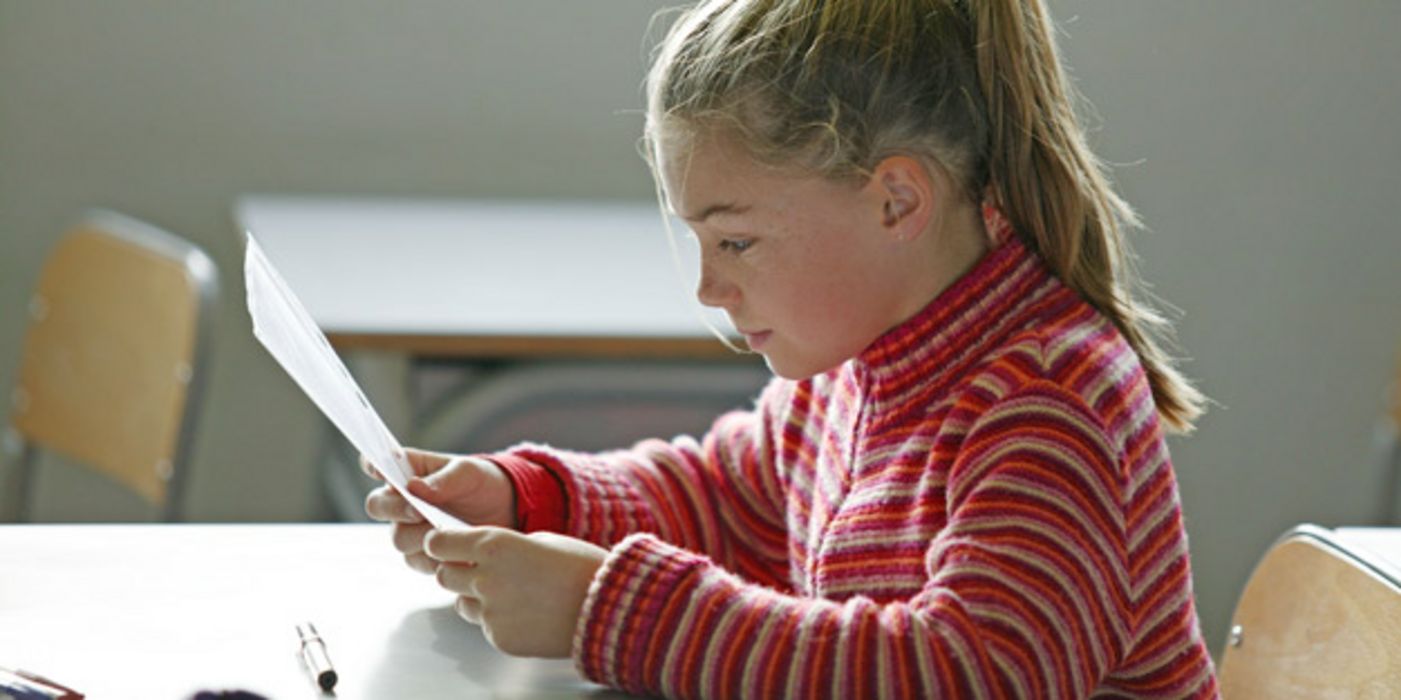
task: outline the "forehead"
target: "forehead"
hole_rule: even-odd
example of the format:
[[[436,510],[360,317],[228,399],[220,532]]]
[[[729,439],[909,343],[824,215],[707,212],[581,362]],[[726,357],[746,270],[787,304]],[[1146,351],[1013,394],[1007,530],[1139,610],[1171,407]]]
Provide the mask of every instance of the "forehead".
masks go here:
[[[732,147],[726,140],[685,129],[670,128],[663,131],[657,140],[655,155],[662,183],[669,196],[674,199],[698,184],[708,184],[708,176],[725,162],[733,160]]]
[[[714,131],[702,132],[686,129],[675,129],[662,132],[656,141],[655,152],[657,169],[668,205],[677,213],[685,216],[719,204],[732,204],[759,198],[771,193],[794,175],[777,168],[759,163],[735,138]]]

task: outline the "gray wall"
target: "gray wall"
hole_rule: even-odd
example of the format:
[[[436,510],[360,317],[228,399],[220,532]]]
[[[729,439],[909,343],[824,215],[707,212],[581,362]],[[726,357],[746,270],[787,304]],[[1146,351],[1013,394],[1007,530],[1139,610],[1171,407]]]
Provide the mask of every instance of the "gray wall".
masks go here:
[[[9,395],[28,293],[45,252],[82,208],[104,204],[150,220],[204,245],[225,273],[216,360],[190,485],[189,514],[200,520],[298,520],[315,516],[310,464],[318,423],[313,410],[252,339],[242,303],[238,245],[228,207],[242,192],[646,198],[652,189],[635,151],[646,30],[653,0],[375,3],[366,0],[218,3],[134,0],[114,3],[0,1],[0,390]],[[1401,337],[1401,238],[1392,219],[1401,163],[1400,4],[1371,2],[1058,0],[1051,6],[1063,23],[1062,43],[1080,86],[1097,108],[1095,142],[1150,227],[1134,241],[1157,293],[1181,308],[1180,339],[1192,361],[1186,366],[1218,403],[1196,435],[1172,441],[1189,521],[1203,622],[1214,645],[1253,563],[1275,535],[1297,521],[1336,525],[1372,522],[1381,512],[1383,476],[1371,458],[1371,441]],[[113,507],[106,496],[77,499],[50,483],[47,511],[55,517],[105,516]]]

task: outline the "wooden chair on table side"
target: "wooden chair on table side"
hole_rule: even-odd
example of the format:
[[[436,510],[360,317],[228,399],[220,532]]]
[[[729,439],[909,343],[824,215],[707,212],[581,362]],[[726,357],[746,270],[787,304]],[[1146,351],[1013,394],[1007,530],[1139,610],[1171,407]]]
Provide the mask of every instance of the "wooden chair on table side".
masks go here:
[[[63,238],[46,261],[32,297],[7,437],[14,461],[0,512],[10,520],[25,521],[31,516],[37,453],[48,450],[104,475],[141,496],[169,522],[180,518],[182,484],[205,373],[213,309],[217,296],[217,271],[209,257],[195,245],[144,223],[107,211],[94,211]]]
[[[1389,388],[1387,415],[1380,419],[1375,433],[1376,451],[1382,472],[1386,477],[1386,495],[1384,522],[1392,526],[1401,525],[1401,352],[1398,352],[1396,374]]]
[[[1392,384],[1389,398],[1390,408],[1390,418],[1394,429],[1396,433],[1401,434],[1401,352],[1397,352],[1397,360],[1396,375]]]
[[[1401,687],[1401,573],[1373,555],[1343,546],[1328,530],[1306,525],[1291,530],[1275,543],[1255,569],[1237,605],[1219,671],[1223,697],[1227,700],[1266,699],[1393,698]]]

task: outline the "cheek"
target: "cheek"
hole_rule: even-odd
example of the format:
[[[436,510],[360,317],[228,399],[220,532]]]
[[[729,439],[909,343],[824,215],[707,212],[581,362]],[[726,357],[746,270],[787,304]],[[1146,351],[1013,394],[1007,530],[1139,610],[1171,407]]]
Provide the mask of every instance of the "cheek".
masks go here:
[[[842,232],[825,232],[823,243],[811,246],[801,257],[801,274],[806,281],[806,293],[830,302],[849,302],[858,293],[870,284],[871,269],[863,257],[864,250],[857,246],[846,244],[842,239],[847,238]]]
[[[810,339],[827,338],[847,332],[851,321],[860,315],[861,301],[860,280],[843,267],[824,264],[828,261],[810,259],[801,262],[801,270],[775,291],[775,302],[782,306],[782,311],[796,324],[800,325],[802,334]]]
[[[891,282],[882,278],[878,271],[861,259],[859,249],[846,256],[831,256],[810,261],[810,273],[801,288],[796,290],[795,303],[803,305],[809,333],[846,352],[856,353],[888,326],[887,292]]]

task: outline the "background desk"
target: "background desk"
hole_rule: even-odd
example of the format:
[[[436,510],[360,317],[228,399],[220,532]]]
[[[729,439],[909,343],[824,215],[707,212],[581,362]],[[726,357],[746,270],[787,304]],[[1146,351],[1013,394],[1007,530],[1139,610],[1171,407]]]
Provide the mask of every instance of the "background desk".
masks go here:
[[[693,297],[696,251],[681,223],[672,221],[678,250],[675,258],[656,204],[537,200],[408,200],[247,196],[237,201],[234,214],[241,227],[254,231],[272,261],[337,348],[388,425],[404,444],[442,450],[485,452],[528,438],[586,451],[622,447],[640,438],[702,432],[719,413],[748,404],[769,376],[757,356],[735,354],[712,335],[703,318],[722,330],[731,328],[722,313],[704,309]],[[361,503],[368,486],[343,440],[329,431],[316,466],[330,516],[344,521],[363,518]]]
[[[674,258],[657,204],[542,200],[437,200],[305,198],[262,195],[239,198],[234,211],[240,227],[252,231],[334,345],[343,349],[387,349],[420,355],[489,356],[725,357],[731,355],[700,319],[706,313],[719,328],[730,329],[722,314],[706,311],[692,296],[697,267],[694,245],[685,241],[685,225],[673,220],[678,256]]]
[[[242,688],[280,699],[321,697],[299,663],[295,624],[308,619],[320,629],[340,678],[335,698],[597,697],[600,688],[580,680],[569,661],[508,658],[488,645],[478,628],[459,619],[451,608],[453,597],[427,577],[408,570],[390,546],[387,525],[95,525],[73,526],[0,526],[0,665],[46,674],[99,700],[187,698],[194,690]]]

